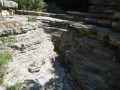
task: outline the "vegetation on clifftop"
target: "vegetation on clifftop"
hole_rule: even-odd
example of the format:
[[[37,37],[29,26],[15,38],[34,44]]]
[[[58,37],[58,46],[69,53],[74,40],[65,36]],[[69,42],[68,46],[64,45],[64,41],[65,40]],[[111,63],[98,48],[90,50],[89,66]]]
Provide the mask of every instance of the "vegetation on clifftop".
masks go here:
[[[43,0],[13,0],[18,3],[18,9],[23,10],[29,10],[38,11],[42,11],[42,8],[44,8],[44,4]]]

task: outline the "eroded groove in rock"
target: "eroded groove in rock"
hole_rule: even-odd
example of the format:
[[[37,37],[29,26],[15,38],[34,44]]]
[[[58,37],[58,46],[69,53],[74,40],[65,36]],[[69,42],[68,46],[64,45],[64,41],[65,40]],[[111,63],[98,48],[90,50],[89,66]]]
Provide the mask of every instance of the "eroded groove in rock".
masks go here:
[[[38,16],[38,19],[42,21],[44,23],[43,26],[43,28],[45,24],[45,31],[50,34],[51,37],[53,42],[54,42],[55,47],[60,49],[65,55],[65,60],[69,73],[67,73],[67,77],[72,86],[75,90],[79,90],[84,89],[82,90],[92,89],[94,90],[99,89],[103,90],[112,89],[119,89],[119,83],[120,77],[119,79],[120,71],[120,65],[119,61],[117,61],[116,51],[115,46],[116,48],[115,43],[113,45],[110,41],[106,48],[106,46],[107,38],[109,42],[109,40],[110,39],[112,35],[117,37],[117,33],[114,32],[109,29],[99,27],[88,25],[85,24],[81,22],[77,22],[66,20],[57,19],[48,17],[44,18],[45,17],[41,17],[41,20]],[[59,31],[61,28],[65,30],[66,31]],[[92,28],[93,30],[97,30],[97,32],[92,32]],[[84,32],[87,32],[90,28],[90,32],[86,33]],[[109,46],[109,44],[112,44],[113,46],[114,47]],[[110,36],[108,39],[106,35]],[[53,28],[48,28],[51,26]],[[104,34],[99,34],[102,33]]]
[[[8,48],[13,52],[14,61],[9,63],[9,69],[5,75],[4,84],[9,85],[15,84],[15,82],[23,82],[24,90],[32,88],[32,89],[49,90],[49,89],[56,90],[72,90],[67,81],[69,81],[70,85],[72,86],[73,90],[89,90],[87,89],[96,90],[114,90],[112,89],[119,90],[120,88],[120,48],[120,26],[119,13],[114,15],[115,10],[110,7],[115,4],[111,1],[106,4],[107,0],[90,0],[91,4],[92,4],[90,8],[89,13],[77,12],[69,11],[64,14],[45,13],[41,12],[17,10],[16,14],[24,14],[22,15],[15,15],[13,19],[9,18],[7,19],[11,22],[0,22],[0,35],[6,37],[14,34],[16,38],[14,39],[17,41]],[[63,52],[65,60],[61,60],[67,68],[60,68],[60,63],[58,63],[53,52],[54,47]],[[26,14],[36,15],[37,22],[27,22]]]

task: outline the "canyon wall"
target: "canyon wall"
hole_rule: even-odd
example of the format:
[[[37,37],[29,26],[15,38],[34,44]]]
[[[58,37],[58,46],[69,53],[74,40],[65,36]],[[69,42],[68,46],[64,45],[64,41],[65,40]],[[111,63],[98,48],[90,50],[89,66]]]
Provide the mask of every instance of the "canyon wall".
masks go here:
[[[114,90],[112,89],[119,90],[120,88],[120,81],[119,83],[120,77],[120,70],[119,55],[120,49],[114,46],[110,45],[106,46],[107,42],[107,39],[109,42],[109,36],[105,35],[102,41],[97,39],[97,38],[101,38],[100,36],[96,36],[96,33],[98,32],[90,31],[89,33],[85,33],[84,31],[88,30],[83,27],[80,27],[76,25],[75,27],[69,27],[68,31],[63,33],[61,36],[62,37],[53,36],[53,42],[55,42],[55,46],[65,53],[66,63],[69,72],[67,76],[69,80],[73,85],[74,90],[99,90]]]
[[[118,0],[89,0],[89,2],[91,5],[89,9],[90,12],[103,13],[113,13],[117,11],[120,7],[120,1]]]
[[[46,2],[56,2],[58,6],[60,6],[62,9],[67,10],[75,11],[79,11],[88,12],[86,11],[95,12],[102,12],[100,13],[105,12],[106,12],[110,13],[117,10],[118,8],[119,6],[120,8],[120,1],[118,0],[112,1],[114,0],[43,0]]]
[[[56,4],[62,8],[62,9],[67,10],[81,11],[88,11],[89,4],[88,0],[45,0],[45,2],[51,2],[52,1],[58,3]]]
[[[82,22],[78,22],[66,20],[57,19],[48,17],[39,17],[38,20],[41,20],[44,24],[43,29],[44,27],[45,32],[49,33],[50,36],[51,34],[52,40],[53,44],[54,42],[55,47],[62,51],[65,55],[65,61],[68,72],[67,73],[67,78],[73,88],[73,90],[114,90],[112,89],[119,90],[120,88],[120,65],[119,61],[120,55],[120,34],[110,29],[105,28],[87,24]]]

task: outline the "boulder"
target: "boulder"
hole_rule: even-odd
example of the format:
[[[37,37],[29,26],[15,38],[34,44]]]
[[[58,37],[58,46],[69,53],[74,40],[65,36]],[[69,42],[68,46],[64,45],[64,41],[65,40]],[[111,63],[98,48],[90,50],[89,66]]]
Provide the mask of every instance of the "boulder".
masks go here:
[[[11,0],[0,0],[0,7],[9,8],[17,8],[18,7],[18,3],[15,2]]]
[[[6,10],[1,10],[1,13],[3,17],[5,17],[9,16],[9,12]]]

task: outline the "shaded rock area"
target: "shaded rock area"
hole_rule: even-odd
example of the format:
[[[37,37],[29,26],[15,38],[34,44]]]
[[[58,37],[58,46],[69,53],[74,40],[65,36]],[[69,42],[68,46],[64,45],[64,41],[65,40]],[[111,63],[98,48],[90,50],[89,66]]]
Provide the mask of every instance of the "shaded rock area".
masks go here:
[[[9,67],[7,72],[5,75],[4,84],[8,85],[12,85],[19,81],[23,83],[24,90],[70,90],[115,90],[120,90],[120,20],[119,13],[115,13],[117,6],[114,2],[110,0],[107,3],[107,0],[100,0],[102,1],[96,0],[84,0],[89,4],[91,6],[86,8],[90,11],[86,13],[82,12],[78,12],[68,11],[64,14],[46,13],[41,12],[17,10],[16,13],[21,15],[16,15],[12,20],[15,20],[11,23],[6,24],[5,22],[1,23],[0,32],[1,36],[5,36],[14,34],[16,38],[16,42],[10,47],[11,52],[13,52],[14,57],[13,61],[9,63],[8,67]],[[61,60],[66,65],[64,69],[59,67],[59,63],[56,61],[54,53],[53,54],[54,47],[61,51],[63,53],[65,60]],[[26,15],[36,15],[37,22],[27,22],[27,18],[21,14]],[[66,1],[61,0],[64,6]],[[73,8],[75,7],[67,3],[69,5]],[[79,8],[83,9],[84,5]],[[73,4],[72,1],[67,1]],[[74,5],[78,7],[77,4]]]
[[[18,82],[23,83],[23,89],[26,90],[68,90],[72,90],[67,82],[65,73],[63,68],[60,67],[58,63],[55,59],[55,56],[53,52],[54,48],[54,47],[51,41],[48,40],[48,36],[41,27],[42,27],[42,22],[38,21],[39,22],[28,22],[26,16],[14,16],[14,18],[10,18],[9,21],[10,22],[1,22],[0,26],[1,36],[5,36],[5,37],[9,35],[14,35],[15,37],[15,43],[13,43],[9,48],[9,50],[12,54],[13,52],[13,61],[9,62],[8,67],[8,69],[4,76],[4,80],[3,85],[13,85]]]
[[[43,26],[45,32],[49,33],[50,36],[52,41],[54,42],[55,47],[60,49],[65,55],[65,60],[69,73],[67,73],[67,78],[72,86],[74,90],[88,90],[86,89],[96,90],[100,89],[101,90],[111,90],[115,89],[118,90],[120,89],[119,85],[120,87],[120,69],[119,56],[117,56],[117,53],[119,53],[119,49],[120,47],[118,46],[113,45],[113,43],[107,43],[107,47],[106,44],[107,36],[106,35],[111,36],[111,35],[115,34],[115,36],[120,33],[115,33],[115,32],[110,30],[110,29],[105,28],[92,25],[85,24],[85,23],[59,19],[48,17],[39,16],[38,19],[39,20],[44,23]],[[115,40],[113,40],[114,42],[115,44]],[[89,31],[90,29],[90,33]],[[94,31],[95,29],[95,33]],[[112,48],[111,46],[112,44]]]
[[[57,6],[61,7],[63,10],[68,10],[81,11],[85,11],[83,12],[88,11],[89,5],[89,4],[88,0],[43,0],[46,2],[56,2]]]
[[[55,13],[64,13],[64,10],[59,7],[58,7],[56,2],[47,2],[46,1],[45,6],[43,10],[44,12]]]
[[[111,14],[117,11],[120,7],[119,4],[120,6],[120,1],[118,0],[113,1],[115,0],[89,0],[89,1],[91,4],[89,11],[91,12],[98,13],[107,13]]]

